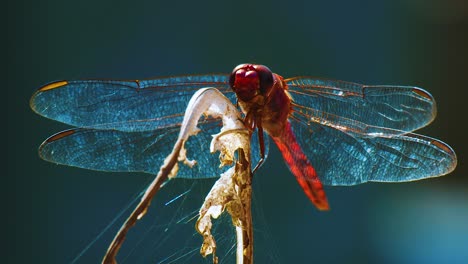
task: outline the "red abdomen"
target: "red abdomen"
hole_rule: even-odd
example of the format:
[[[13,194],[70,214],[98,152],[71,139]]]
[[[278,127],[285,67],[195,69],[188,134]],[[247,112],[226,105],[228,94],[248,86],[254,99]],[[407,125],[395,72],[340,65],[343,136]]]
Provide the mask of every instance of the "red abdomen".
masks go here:
[[[307,196],[316,207],[321,210],[328,210],[329,207],[325,192],[315,170],[303,152],[296,139],[289,122],[286,122],[283,133],[277,137],[272,137],[281,152],[284,159]]]

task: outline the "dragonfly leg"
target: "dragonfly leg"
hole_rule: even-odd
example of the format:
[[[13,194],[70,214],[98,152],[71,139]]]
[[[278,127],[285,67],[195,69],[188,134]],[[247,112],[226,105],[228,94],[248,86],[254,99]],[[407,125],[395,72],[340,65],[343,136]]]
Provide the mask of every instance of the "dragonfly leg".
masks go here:
[[[260,149],[260,159],[257,163],[253,170],[252,169],[252,173],[253,175],[260,166],[261,166],[265,159],[265,151],[264,136],[263,129],[261,123],[259,123],[257,124],[258,132],[258,137]]]

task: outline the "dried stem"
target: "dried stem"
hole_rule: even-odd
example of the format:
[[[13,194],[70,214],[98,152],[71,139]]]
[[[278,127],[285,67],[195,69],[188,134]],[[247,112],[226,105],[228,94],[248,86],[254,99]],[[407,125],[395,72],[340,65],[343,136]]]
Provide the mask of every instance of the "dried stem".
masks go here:
[[[218,258],[216,255],[216,244],[215,239],[211,232],[212,226],[212,218],[216,220],[225,210],[229,213],[236,231],[237,243],[236,258],[238,263],[245,264],[249,264],[253,263],[253,229],[251,211],[251,197],[252,187],[251,189],[252,175],[248,158],[250,157],[245,153],[250,153],[248,147],[237,149],[238,159],[234,167],[222,174],[220,178],[214,185],[206,197],[203,205],[200,210],[200,215],[196,225],[196,229],[204,238],[200,253],[205,257],[211,253],[213,256],[213,263],[218,263]]]
[[[157,175],[146,191],[138,205],[122,226],[109,247],[102,263],[116,263],[116,256],[130,228],[145,215],[152,199],[165,181],[177,174],[177,161],[183,161],[188,167],[196,163],[187,159],[184,144],[190,136],[195,135],[198,131],[196,125],[202,114],[223,118],[223,126],[220,133],[214,136],[210,146],[210,152],[221,151],[220,158],[222,166],[233,163],[236,150],[238,159],[234,167],[226,171],[216,183],[206,198],[201,210],[199,219],[196,226],[198,231],[204,236],[204,242],[201,251],[202,256],[213,254],[213,262],[217,264],[216,249],[216,244],[211,233],[211,217],[216,218],[226,209],[231,216],[238,237],[237,262],[249,264],[253,262],[253,239],[251,210],[251,178],[252,174],[250,168],[250,133],[245,128],[236,108],[227,98],[214,88],[205,88],[196,92],[190,101],[183,119],[179,136],[170,155],[166,158]]]
[[[238,152],[239,160],[235,167],[240,166],[244,167],[240,170],[248,173],[243,176],[248,176],[239,181],[238,180],[239,191],[239,195],[241,200],[242,206],[241,210],[243,211],[243,218],[239,220],[239,226],[236,225],[237,249],[236,257],[239,264],[253,264],[253,227],[251,209],[251,198],[252,190],[251,186],[252,182],[252,175],[250,172],[250,164],[246,158],[243,149],[239,149]]]

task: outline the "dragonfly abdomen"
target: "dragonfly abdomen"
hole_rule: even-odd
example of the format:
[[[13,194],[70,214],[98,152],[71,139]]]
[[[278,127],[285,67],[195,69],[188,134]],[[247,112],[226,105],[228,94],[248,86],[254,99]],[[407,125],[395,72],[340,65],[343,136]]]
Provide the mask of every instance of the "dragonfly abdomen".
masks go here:
[[[314,168],[302,150],[296,139],[289,122],[287,122],[283,132],[279,137],[272,137],[281,152],[283,157],[289,168],[296,178],[306,195],[317,208],[321,210],[328,210],[329,207],[325,192],[322,184],[316,173]]]

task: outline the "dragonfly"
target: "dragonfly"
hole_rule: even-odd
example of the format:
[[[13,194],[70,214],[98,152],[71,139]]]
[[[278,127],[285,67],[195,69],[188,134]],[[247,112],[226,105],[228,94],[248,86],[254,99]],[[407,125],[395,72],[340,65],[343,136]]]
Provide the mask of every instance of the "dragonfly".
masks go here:
[[[261,165],[267,159],[269,147],[269,137],[277,146],[290,170],[312,203],[322,211],[330,208],[322,185],[348,186],[369,182],[406,182],[444,175],[454,170],[457,163],[456,154],[450,146],[440,140],[413,133],[433,121],[436,115],[436,104],[430,93],[418,87],[386,85],[366,85],[350,82],[308,77],[285,78],[272,72],[267,66],[253,64],[240,64],[229,74],[186,75],[140,80],[86,80],[58,81],[47,84],[34,93],[30,101],[31,107],[37,114],[75,127],[52,135],[39,146],[39,154],[45,161],[94,170],[120,172],[141,172],[156,174],[166,155],[170,152],[179,132],[185,108],[192,95],[198,90],[205,87],[215,87],[240,108],[245,125],[252,133],[251,139],[253,164]],[[207,117],[199,123],[200,131],[194,139],[186,142],[187,153],[196,154],[197,165],[192,168],[181,166],[176,177],[194,179],[217,177],[222,173],[217,156],[199,151],[207,148],[211,135],[219,131],[220,121]]]

